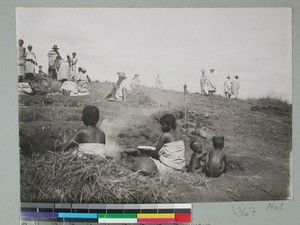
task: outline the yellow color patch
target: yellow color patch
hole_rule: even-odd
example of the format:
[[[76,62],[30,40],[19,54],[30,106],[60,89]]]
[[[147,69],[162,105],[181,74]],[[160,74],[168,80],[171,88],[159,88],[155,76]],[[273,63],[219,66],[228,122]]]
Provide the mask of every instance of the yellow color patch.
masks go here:
[[[175,213],[160,213],[162,214],[156,213],[158,214],[154,213],[140,213],[142,214],[137,214],[137,218],[141,219],[154,218],[175,218]]]

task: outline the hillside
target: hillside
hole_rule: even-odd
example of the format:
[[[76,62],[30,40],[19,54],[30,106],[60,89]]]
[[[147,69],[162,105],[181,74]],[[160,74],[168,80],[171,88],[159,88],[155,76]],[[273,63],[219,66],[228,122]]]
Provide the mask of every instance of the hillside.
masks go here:
[[[42,195],[38,192],[47,192],[43,189],[61,172],[65,176],[69,176],[71,184],[75,174],[66,172],[63,167],[58,169],[56,175],[47,177],[47,181],[43,178],[39,178],[38,184],[34,184],[39,174],[51,173],[51,160],[57,160],[61,157],[73,157],[64,155],[53,155],[54,147],[64,142],[70,135],[83,126],[81,119],[81,113],[84,106],[90,104],[97,106],[100,110],[101,116],[101,129],[107,134],[107,155],[111,155],[118,160],[117,164],[121,166],[117,171],[124,169],[124,176],[134,176],[134,181],[149,186],[149,182],[153,183],[155,196],[147,196],[143,199],[117,197],[108,201],[113,203],[174,202],[239,201],[285,199],[292,196],[289,192],[290,180],[290,155],[292,147],[292,105],[273,99],[243,100],[227,99],[220,96],[202,96],[196,93],[187,94],[187,120],[184,119],[184,108],[183,93],[144,87],[134,89],[126,102],[110,102],[101,98],[111,87],[111,83],[92,82],[88,87],[90,96],[74,97],[59,95],[52,95],[20,96],[19,100],[20,124],[20,130],[35,139],[32,145],[33,155],[28,157],[21,156],[21,191],[22,201],[46,201],[105,202],[104,198],[77,198],[70,194],[72,187],[67,187],[58,194],[53,190],[52,194],[48,196]],[[125,148],[135,148],[139,145],[154,145],[160,134],[160,127],[157,120],[163,113],[168,111],[175,114],[178,120],[178,128],[184,136],[186,148],[185,159],[188,164],[192,152],[189,148],[189,140],[192,136],[203,144],[205,150],[212,148],[211,138],[216,135],[225,137],[225,150],[228,160],[228,166],[227,173],[216,179],[207,178],[201,173],[190,174],[185,172],[167,177],[159,175],[146,179],[140,175],[133,174],[128,170],[128,166],[134,159],[121,153]],[[124,179],[123,190],[133,185],[132,181]],[[145,194],[131,188],[132,195],[139,192],[141,196]],[[97,163],[92,158],[85,163]],[[68,166],[68,161],[59,165]],[[48,163],[41,163],[44,159]],[[112,179],[115,174],[110,174]],[[167,197],[163,194],[168,193]]]

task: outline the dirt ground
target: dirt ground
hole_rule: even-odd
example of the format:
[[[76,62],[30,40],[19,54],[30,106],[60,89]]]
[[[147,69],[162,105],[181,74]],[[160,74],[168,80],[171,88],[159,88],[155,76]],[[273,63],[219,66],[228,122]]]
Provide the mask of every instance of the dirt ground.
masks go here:
[[[184,119],[184,108],[183,93],[173,91],[142,87],[133,89],[133,93],[128,98],[126,102],[110,102],[101,98],[112,87],[111,83],[92,82],[88,87],[90,96],[73,97],[58,95],[51,96],[47,95],[19,96],[19,115],[20,129],[29,136],[33,137],[32,149],[37,152],[52,151],[54,147],[66,141],[71,134],[84,126],[81,120],[81,113],[84,106],[90,104],[97,106],[100,110],[101,118],[100,126],[106,134],[111,156],[117,156],[119,152],[127,148],[135,148],[139,145],[154,145],[160,134],[159,117],[166,112],[171,112],[176,115],[179,129],[183,134],[186,147],[185,160],[188,165],[192,152],[189,146],[189,139],[193,137],[202,143],[206,151],[212,148],[212,136],[225,136],[225,150],[228,160],[228,166],[227,173],[218,178],[212,179],[206,179],[205,186],[190,182],[196,177],[205,177],[202,173],[184,173],[174,190],[177,197],[177,202],[245,201],[285,199],[293,197],[289,189],[291,180],[290,171],[290,155],[292,148],[292,123],[291,106],[277,103],[273,101],[228,99],[218,96],[203,96],[196,93],[188,93],[187,98],[187,120]]]

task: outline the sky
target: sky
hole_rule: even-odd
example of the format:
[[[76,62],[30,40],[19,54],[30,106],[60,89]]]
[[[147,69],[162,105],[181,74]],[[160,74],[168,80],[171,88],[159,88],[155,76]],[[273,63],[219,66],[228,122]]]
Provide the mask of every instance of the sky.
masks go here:
[[[124,72],[130,81],[134,74],[139,74],[142,84],[151,87],[155,85],[155,78],[159,74],[163,83],[164,88],[181,91],[186,82],[189,92],[200,92],[201,69],[205,69],[207,74],[211,68],[215,68],[215,75],[217,82],[217,94],[223,94],[223,85],[227,75],[240,75],[240,98],[251,98],[273,96],[292,102],[292,25],[290,8],[22,8],[18,7],[16,11],[16,21],[17,39],[23,39],[25,48],[31,43],[39,65],[43,66],[44,71],[47,71],[48,59],[47,55],[54,44],[58,45],[60,54],[64,58],[76,51],[78,60],[77,67],[87,68],[87,73],[92,80],[107,81],[117,81],[117,72]]]

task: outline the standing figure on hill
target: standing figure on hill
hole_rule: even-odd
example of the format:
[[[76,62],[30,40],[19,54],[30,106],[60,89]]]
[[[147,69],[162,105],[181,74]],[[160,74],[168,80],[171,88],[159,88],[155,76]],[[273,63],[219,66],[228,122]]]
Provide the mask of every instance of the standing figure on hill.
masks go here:
[[[156,88],[161,89],[162,89],[162,83],[160,79],[160,77],[161,76],[157,75],[155,83]]]
[[[17,72],[18,77],[18,81],[21,82],[25,75],[26,59],[26,55],[25,57],[26,52],[26,48],[24,46],[23,48],[24,41],[21,39],[18,40],[17,57],[18,70]]]
[[[68,54],[67,57],[67,61],[69,65],[71,71],[71,64],[72,66],[71,62],[71,58]]]
[[[25,79],[29,80],[33,80],[35,71],[35,67],[37,64],[36,56],[35,55],[32,51],[32,45],[28,45],[27,49],[29,50],[26,53],[26,66],[25,75]]]
[[[213,140],[213,145],[214,149],[209,152],[206,159],[205,168],[204,167],[205,172],[208,177],[219,177],[221,174],[226,172],[226,154],[222,150],[224,146],[224,137],[216,137],[214,136],[212,140]]]
[[[62,84],[65,80],[66,81],[70,79],[70,69],[68,61],[63,59],[59,56],[58,56],[56,60],[56,64],[57,68],[56,67],[57,75],[57,80],[62,82]]]
[[[176,119],[173,114],[166,114],[160,118],[161,129],[163,133],[160,137],[157,145],[156,150],[149,152],[149,153],[157,167],[159,172],[183,171],[185,164],[185,159],[184,155],[185,151],[185,147],[181,133],[177,130]]]
[[[216,92],[216,81],[214,71],[215,71],[214,69],[210,69],[210,75],[208,77],[207,81],[208,91],[208,95],[211,95]]]
[[[71,68],[71,77],[75,77],[76,75],[76,71],[77,73],[76,69],[76,65],[78,61],[77,57],[76,59],[76,54],[74,51],[72,54],[71,63],[70,61],[71,66],[70,64]]]
[[[236,99],[238,98],[240,85],[239,78],[239,76],[237,75],[233,76],[236,78],[233,80],[231,88],[232,94]]]
[[[86,127],[78,131],[63,145],[58,147],[58,149],[63,149],[61,150],[66,151],[77,146],[78,153],[83,154],[87,154],[104,156],[104,148],[106,143],[106,139],[105,134],[101,129],[97,128],[96,124],[98,123],[100,115],[98,108],[92,105],[88,105],[83,109],[82,116],[82,121]]]
[[[57,67],[56,65],[57,61],[57,57],[61,55],[59,53],[58,51],[59,47],[58,49],[57,45],[54,45],[50,51],[47,56],[48,56],[48,73],[51,79],[53,80],[57,80],[57,73],[56,69]]]
[[[231,89],[231,83],[232,83],[230,79],[232,77],[229,75],[228,74],[227,78],[224,83],[224,93],[226,98],[230,98],[232,94]]]
[[[201,90],[200,94],[203,95],[201,94],[207,95],[206,89],[207,85],[207,79],[205,75],[205,70],[203,70],[205,69],[201,70],[202,76],[200,78],[200,86]]]

